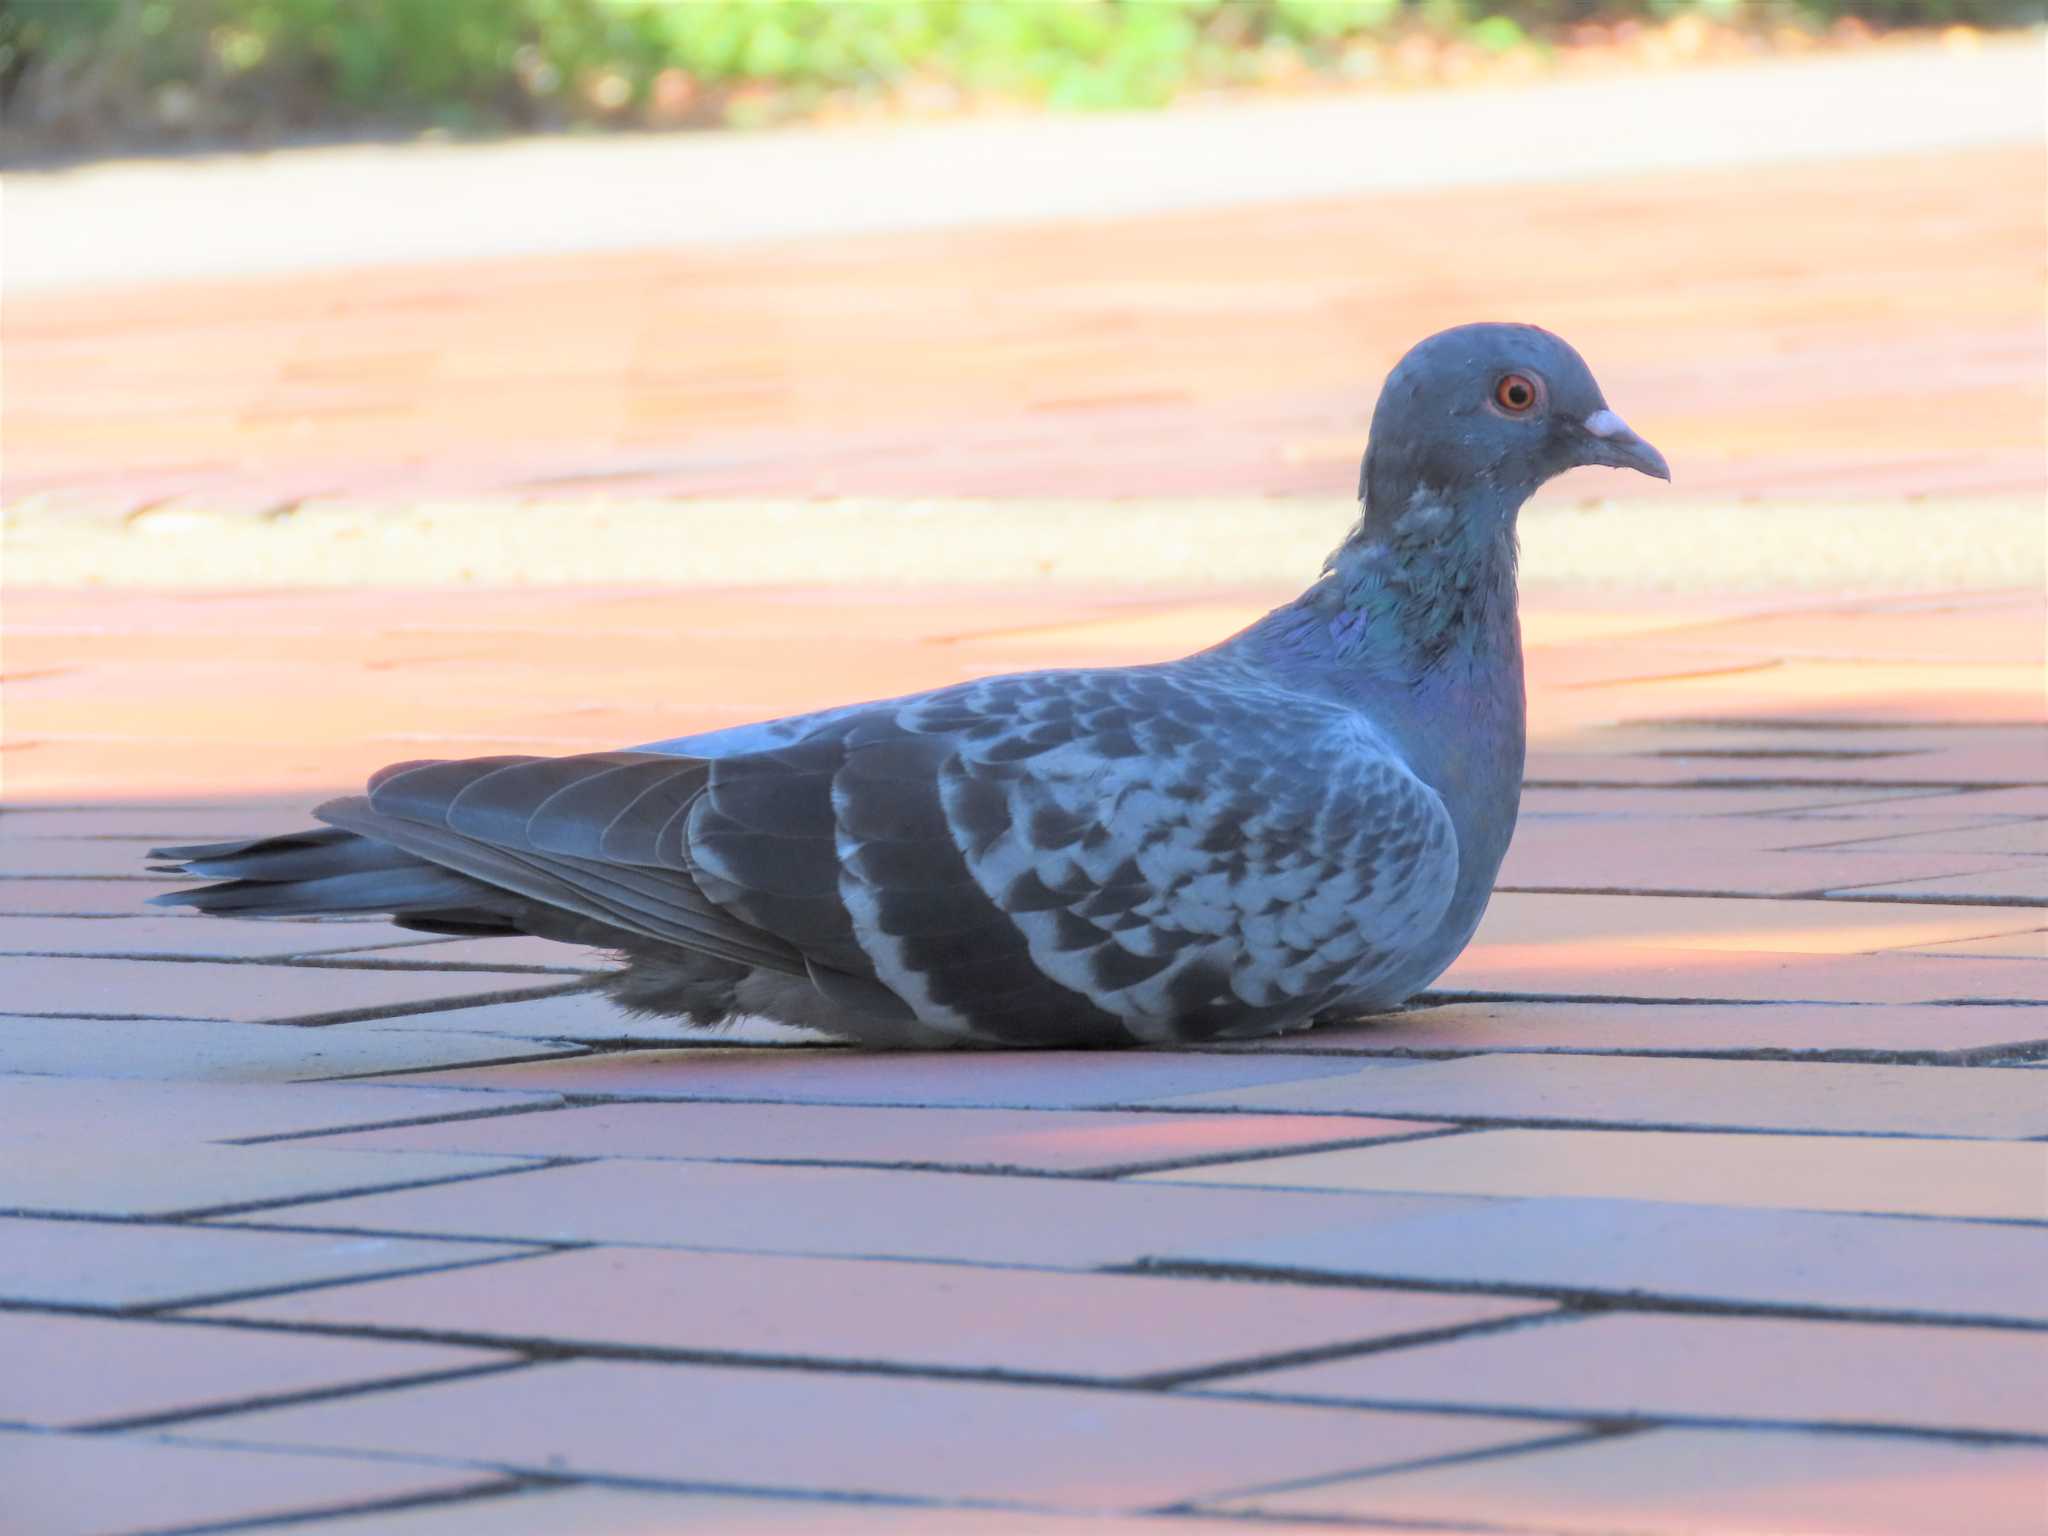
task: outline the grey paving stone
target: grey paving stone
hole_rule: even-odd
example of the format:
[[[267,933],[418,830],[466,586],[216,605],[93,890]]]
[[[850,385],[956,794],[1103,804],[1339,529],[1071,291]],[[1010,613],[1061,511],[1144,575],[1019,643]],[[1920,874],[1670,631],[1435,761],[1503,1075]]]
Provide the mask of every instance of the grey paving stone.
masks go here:
[[[197,1302],[239,1294],[424,1269],[529,1251],[518,1246],[253,1231],[219,1226],[162,1226],[95,1221],[0,1218],[0,1301],[118,1310]]]
[[[1591,1196],[1723,1205],[2039,1221],[2048,1221],[2048,1143],[1925,1138],[1827,1137],[1671,1132],[1502,1130],[1228,1163],[1142,1176],[1152,1180],[1246,1186],[1505,1196]]]
[[[430,1087],[410,1078],[382,1083],[312,1083],[296,1085],[186,1081],[131,1081],[0,1073],[0,1131],[24,1142],[45,1137],[54,1148],[77,1136],[103,1135],[112,1126],[148,1145],[212,1142],[374,1126],[516,1106],[547,1106],[561,1103],[558,1095],[543,1093],[495,1095]]]
[[[1192,1188],[1090,1180],[716,1163],[601,1162],[292,1207],[293,1225],[552,1241],[605,1242],[753,1252],[952,1260],[1062,1268],[1093,1268],[1254,1238],[1308,1243],[1332,1227],[1355,1231],[1438,1208],[1469,1213],[1479,1202],[1429,1197]]]
[[[0,1314],[0,1355],[9,1365],[0,1375],[0,1420],[44,1427],[72,1427],[195,1411],[267,1397],[314,1391],[514,1360],[514,1354],[448,1345],[338,1338],[167,1321],[7,1312]]]
[[[1664,1004],[1587,1002],[1461,1001],[1421,1007],[1361,1020],[1321,1025],[1306,1034],[1231,1046],[1235,1051],[1268,1052],[1339,1050],[1430,1053],[1525,1052],[1617,1053],[1629,1055],[1751,1053],[1791,1057],[1829,1053],[1995,1053],[2001,1049],[2048,1042],[2048,1010],[1992,1006],[1845,1004]]]
[[[320,1522],[321,1536],[598,1536],[670,1536],[673,1532],[744,1533],[748,1536],[1036,1536],[1190,1536],[1233,1531],[1227,1522],[1179,1516],[1148,1517],[992,1509],[885,1502],[827,1501],[796,1496],[731,1496],[587,1486],[561,1489],[536,1488],[508,1497],[492,1497]],[[1259,1532],[1307,1532],[1328,1536],[1327,1524],[1261,1520]],[[1347,1531],[1383,1536],[1387,1528],[1348,1526]],[[1460,1536],[1445,1526],[1435,1536]]]
[[[9,1530],[25,1536],[101,1536],[294,1516],[388,1500],[445,1493],[498,1480],[470,1470],[363,1458],[280,1454],[220,1447],[180,1445],[137,1435],[99,1436],[0,1430],[0,1478]]]
[[[1281,1111],[1523,1121],[1898,1134],[2016,1139],[2048,1135],[2048,1100],[2029,1079],[1995,1068],[1703,1060],[1581,1055],[1514,1055],[1422,1062],[1394,1072],[1376,1064],[1300,1081],[1174,1095],[1150,1102]],[[492,1070],[548,1073],[563,1069],[551,1066]]]
[[[14,1013],[43,1016],[158,1017],[243,1021],[304,1021],[414,1009],[471,998],[481,1001],[536,996],[562,987],[563,978],[536,973],[369,969],[310,969],[296,966],[155,960],[16,957],[0,958],[0,984]]]
[[[1846,884],[1829,890],[1831,896],[1883,896],[1896,899],[1995,900],[2014,902],[2029,908],[2048,907],[2048,868],[2039,860],[2026,865],[1975,874],[1961,874],[1879,882]]]
[[[825,1037],[759,1020],[743,1020],[712,1033],[687,1031],[676,1019],[633,1017],[599,992],[570,991],[532,1000],[466,1006],[423,1015],[393,1015],[373,1021],[377,1027],[400,1029],[448,1029],[501,1035],[510,1039],[577,1040],[601,1043],[683,1045],[712,1048],[746,1044],[821,1044]]]
[[[146,1135],[128,1139],[83,1125],[77,1134],[54,1146],[51,1136],[19,1137],[0,1127],[0,1209],[16,1214],[168,1219],[511,1169],[532,1165],[515,1158],[343,1151],[288,1143],[251,1146],[161,1143]]]
[[[2048,1322],[2048,1297],[2036,1281],[2048,1259],[2048,1231],[2034,1226],[1795,1212],[1599,1199],[1526,1199],[1460,1207],[1393,1220],[1373,1220],[1278,1236],[1234,1236],[1179,1247],[1160,1256],[1190,1262],[1400,1282],[1529,1288],[1623,1298],[2012,1322]]]
[[[1207,1385],[1208,1390],[1387,1404],[1434,1404],[1632,1418],[1684,1417],[1910,1427],[2048,1436],[2048,1334],[2031,1331],[1728,1317],[1614,1314],[1559,1321],[1224,1379]]]
[[[108,917],[129,917],[148,909],[145,904],[150,897],[188,885],[187,881],[162,879],[70,878],[0,878],[0,915],[40,916],[81,914]]]
[[[333,954],[371,949],[381,944],[401,946],[373,952],[372,958],[418,958],[408,953],[416,947],[430,953],[436,946],[387,923],[270,920],[229,922],[197,914],[141,913],[131,916],[88,918],[57,916],[0,916],[0,954],[212,958],[225,959]]]
[[[79,1078],[114,1078],[161,1081],[266,1082],[299,1081],[476,1064],[541,1055],[572,1054],[580,1048],[557,1042],[430,1029],[398,1030],[352,1025],[307,1029],[276,1025],[186,1020],[97,1020],[0,1015],[0,1064],[9,1073]]]
[[[1361,1069],[1405,1073],[1411,1065],[1399,1061],[1362,1069],[1357,1062],[1305,1057],[1258,1058],[1220,1053],[1126,1052],[1038,1052],[1005,1054],[997,1071],[981,1052],[864,1053],[841,1049],[796,1052],[692,1049],[669,1052],[654,1051],[434,1075],[421,1081],[503,1089],[542,1089],[588,1096],[753,1100],[773,1102],[1051,1108],[1111,1107],[1213,1091],[1250,1091],[1260,1085],[1356,1075]]]
[[[288,1324],[342,1325],[450,1336],[577,1343],[857,1364],[877,1361],[952,1370],[1119,1381],[1539,1313],[1545,1304],[1500,1298],[1331,1287],[1283,1286],[1182,1277],[1049,1273],[1005,1268],[596,1247],[503,1266],[487,1277],[460,1271],[346,1286],[212,1308],[202,1315]]]
[[[668,1101],[581,1106],[537,1115],[510,1115],[343,1135],[321,1144],[376,1149],[566,1156],[922,1165],[970,1169],[1089,1173],[1417,1133],[1428,1123],[1357,1117],[1143,1112],[871,1107]]]
[[[2048,1453],[2033,1447],[1962,1445],[1794,1432],[1663,1430],[1639,1435],[1259,1495],[1221,1507],[1333,1518],[1472,1521],[1497,1529],[1655,1536],[1933,1536],[2040,1536],[2043,1490],[2048,1483]]]
[[[85,836],[42,835],[38,836],[0,836],[0,870],[9,876],[118,877],[144,875],[152,861],[147,855],[155,840],[145,835]]]
[[[1009,1501],[1075,1509],[1148,1509],[1261,1484],[1523,1442],[1535,1437],[1527,1421],[1197,1400],[1157,1394],[920,1381],[825,1373],[574,1361],[512,1373],[210,1420],[207,1439],[483,1460],[514,1467],[779,1489]],[[792,1425],[829,1427],[819,1432],[791,1433]]]

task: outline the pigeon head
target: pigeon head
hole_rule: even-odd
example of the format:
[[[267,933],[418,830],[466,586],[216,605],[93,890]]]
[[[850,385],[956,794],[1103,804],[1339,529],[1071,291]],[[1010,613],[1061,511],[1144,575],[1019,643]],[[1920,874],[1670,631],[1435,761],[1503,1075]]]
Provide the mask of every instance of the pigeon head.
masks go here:
[[[1359,489],[1371,522],[1400,518],[1415,506],[1455,508],[1463,521],[1490,510],[1506,519],[1543,483],[1567,469],[1584,464],[1631,468],[1667,481],[1671,475],[1663,457],[1610,409],[1584,360],[1562,338],[1529,325],[1482,323],[1441,331],[1413,347],[1388,376],[1375,411]]]

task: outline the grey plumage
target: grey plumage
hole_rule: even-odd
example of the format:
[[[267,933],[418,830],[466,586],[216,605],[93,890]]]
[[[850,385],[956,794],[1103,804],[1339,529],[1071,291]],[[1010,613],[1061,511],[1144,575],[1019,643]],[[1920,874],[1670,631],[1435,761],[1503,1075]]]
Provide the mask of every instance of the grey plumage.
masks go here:
[[[1386,381],[1361,476],[1362,520],[1304,596],[1203,653],[1155,666],[1021,674],[611,753],[399,764],[316,813],[327,827],[243,843],[158,850],[187,872],[224,882],[157,898],[222,913],[384,912],[423,932],[536,934],[619,952],[613,994],[628,1007],[707,1026],[755,1013],[877,1045],[1088,1045],[1257,1036],[1398,1003],[1442,972],[1475,930],[1513,827],[1522,774],[1523,702],[1514,585],[1514,511],[1543,480],[1575,463],[1610,463],[1664,476],[1663,461],[1608,410],[1583,362],[1558,338],[1527,326],[1465,326],[1422,342]]]

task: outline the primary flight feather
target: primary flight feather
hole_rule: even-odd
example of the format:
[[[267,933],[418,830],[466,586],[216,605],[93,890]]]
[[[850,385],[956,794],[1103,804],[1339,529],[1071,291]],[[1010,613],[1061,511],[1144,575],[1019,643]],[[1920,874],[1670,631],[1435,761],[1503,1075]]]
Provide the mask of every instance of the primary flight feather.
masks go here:
[[[315,813],[328,825],[293,835],[157,852],[212,884],[155,898],[220,914],[390,913],[402,926],[435,933],[536,935],[614,950],[626,963],[607,983],[622,1005],[704,1026],[756,1015],[875,1045],[1098,1045],[1259,1036],[1395,1005],[1442,973],[1474,933],[1513,830],[1523,773],[1524,703],[1515,585],[1514,516],[1537,486],[1572,465],[1607,464],[1669,478],[1663,459],[1608,408],[1585,363],[1561,339],[1532,326],[1479,324],[1439,333],[1410,350],[1383,386],[1361,474],[1362,519],[1303,596],[1208,650],[1159,665],[1019,674],[610,753],[401,763]]]

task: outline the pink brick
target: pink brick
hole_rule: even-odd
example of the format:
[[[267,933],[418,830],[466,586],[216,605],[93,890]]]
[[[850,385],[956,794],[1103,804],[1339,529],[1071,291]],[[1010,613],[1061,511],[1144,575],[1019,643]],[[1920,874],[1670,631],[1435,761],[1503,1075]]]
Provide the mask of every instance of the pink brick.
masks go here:
[[[2035,1447],[1961,1445],[1788,1432],[1663,1430],[1567,1447],[1254,1496],[1225,1507],[1302,1515],[1429,1522],[1439,1519],[1564,1532],[1639,1532],[1646,1536],[1786,1536],[1925,1536],[1929,1533],[1969,1532],[1971,1536],[2039,1536],[2043,1487],[2048,1481],[2048,1454]]]
[[[0,878],[0,916],[90,915],[102,917],[133,917],[137,912],[151,910],[144,905],[150,897],[187,886],[187,881],[163,879],[136,879]]]
[[[1542,1304],[1475,1297],[1261,1285],[1198,1279],[1045,1273],[1027,1270],[651,1250],[593,1249],[491,1268],[362,1284],[210,1309],[208,1315],[517,1340],[526,1339],[856,1363],[881,1360],[913,1366],[1119,1380],[1212,1367],[1231,1361],[1460,1326],[1542,1311]]]
[[[2032,1010],[1990,1006],[1787,1004],[1782,1005],[1495,1002],[1445,1003],[1316,1028],[1311,1034],[1233,1047],[1242,1050],[1350,1049],[1365,1052],[1473,1053],[1481,1052],[1768,1053],[1874,1052],[1996,1053],[2001,1047],[2020,1047],[2048,1040],[2048,1019],[2034,1020]]]
[[[531,1489],[513,1496],[461,1501],[322,1522],[322,1536],[619,1536],[674,1536],[678,1532],[732,1533],[747,1536],[1189,1536],[1189,1520],[1177,1517],[1104,1516],[880,1502],[822,1501],[795,1496],[732,1496],[587,1486]],[[1261,1521],[1260,1532],[1299,1532],[1328,1536],[1325,1524]],[[1366,1536],[1409,1536],[1374,1528]],[[1462,1536],[1445,1526],[1437,1536]]]
[[[522,1251],[514,1247],[414,1239],[374,1238],[258,1231],[198,1225],[162,1226],[101,1222],[0,1218],[0,1300],[115,1310],[165,1305],[463,1263]]]
[[[795,1371],[575,1362],[509,1374],[222,1418],[209,1431],[237,1442],[485,1460],[513,1467],[780,1489],[1019,1502],[1069,1509],[1147,1509],[1244,1487],[1507,1445],[1537,1437],[1527,1421],[1208,1401],[1157,1395],[919,1381]]]
[[[622,1103],[367,1132],[323,1141],[322,1145],[371,1149],[561,1156],[909,1164],[1084,1173],[1391,1136],[1435,1129],[1427,1122],[1338,1117],[879,1108],[700,1102],[686,1104]]]
[[[489,1473],[357,1458],[272,1453],[169,1443],[139,1438],[41,1434],[0,1430],[0,1487],[5,1487],[9,1527],[31,1536],[103,1536],[107,1532],[151,1530],[304,1515],[389,1500],[440,1494],[494,1482]]]
[[[180,1145],[356,1128],[515,1106],[546,1106],[559,1102],[553,1094],[487,1095],[429,1087],[418,1078],[399,1079],[389,1084],[345,1083],[278,1084],[128,1081],[0,1075],[0,1130],[22,1146],[39,1143],[51,1152],[90,1143],[110,1125],[124,1127],[133,1145]]]
[[[360,950],[371,951],[371,958],[416,960],[436,947],[390,924],[370,922],[225,921],[193,914],[183,916],[151,912],[137,904],[135,916],[84,919],[65,916],[31,917],[0,916],[0,954],[209,958],[279,957],[301,955],[331,955]]]
[[[1311,1274],[1376,1283],[1592,1294],[1625,1303],[1643,1298],[1755,1308],[1821,1308],[1835,1313],[2032,1325],[2048,1320],[2036,1274],[2048,1259],[2048,1232],[2035,1223],[1963,1222],[1631,1200],[1557,1197],[1462,1202],[1397,1219],[1333,1220],[1311,1230],[1210,1235],[1159,1253],[1163,1259],[1292,1275]]]
[[[383,1027],[383,1021],[306,1030],[271,1025],[184,1020],[108,1020],[0,1015],[0,1059],[18,1073],[68,1078],[183,1079],[223,1083],[300,1081],[487,1063],[573,1052],[574,1046],[431,1029],[423,1024],[408,1028]]]
[[[1811,955],[1759,949],[1743,951],[1626,945],[1609,940],[1591,939],[1543,944],[1473,945],[1435,982],[1437,990],[1534,995],[1836,1003],[2036,1002],[2048,1000],[2048,978],[2026,962],[2001,959],[1947,959],[1911,954]]]
[[[1374,1225],[1437,1210],[1466,1210],[1481,1202],[1427,1198],[1193,1188],[1108,1181],[769,1165],[619,1161],[585,1164],[298,1206],[289,1213],[293,1225],[544,1241],[629,1243],[730,1251],[944,1260],[1066,1268],[1094,1268],[1234,1241],[1304,1239],[1336,1224]]]
[[[1929,1137],[1726,1135],[1697,1133],[1507,1129],[1211,1165],[1145,1176],[1149,1181],[1198,1182],[1244,1187],[1345,1189],[1359,1191],[1529,1197],[1588,1197],[2032,1222],[2048,1221],[2048,1143]]]
[[[1355,1073],[1356,1065],[1306,1056],[1257,1060],[1226,1055],[1153,1052],[1029,1052],[993,1058],[977,1053],[770,1052],[695,1048],[668,1052],[646,1051],[545,1064],[470,1070],[416,1079],[423,1083],[602,1096],[743,1100],[784,1102],[1052,1109],[1127,1105],[1214,1087],[1303,1081]]]
[[[1609,1124],[1904,1134],[2019,1139],[2048,1135],[2048,1102],[2024,1075],[1998,1069],[1577,1055],[1477,1055],[1410,1065],[1362,1064],[1349,1075],[1180,1095],[1169,1102],[1181,1108],[1223,1107],[1288,1112],[1437,1116],[1451,1119],[1596,1122]]]
[[[490,1351],[441,1345],[342,1339],[176,1323],[9,1312],[0,1314],[0,1351],[9,1369],[0,1375],[0,1419],[47,1427],[76,1427],[93,1423],[200,1411],[222,1404],[471,1367],[516,1358]]]
[[[20,957],[0,960],[0,982],[15,1013],[57,1016],[159,1017],[252,1021],[307,1021],[419,1008],[464,1000],[540,995],[563,985],[562,978],[518,973],[313,969],[282,965],[193,963],[162,961]]]
[[[1686,1417],[1912,1427],[2048,1436],[2048,1402],[2039,1388],[2048,1375],[2048,1338],[2034,1332],[1730,1317],[1603,1315],[1231,1378],[1218,1389],[1382,1404],[1435,1403],[1611,1417]]]

